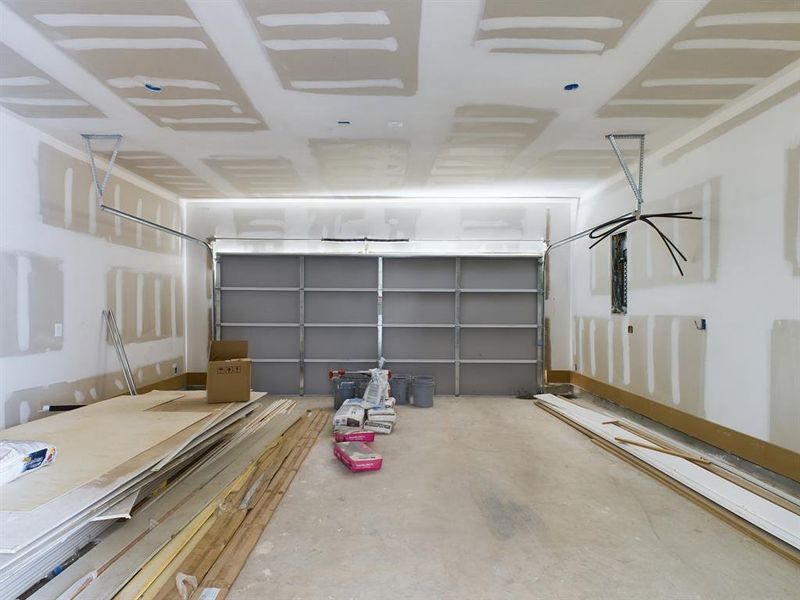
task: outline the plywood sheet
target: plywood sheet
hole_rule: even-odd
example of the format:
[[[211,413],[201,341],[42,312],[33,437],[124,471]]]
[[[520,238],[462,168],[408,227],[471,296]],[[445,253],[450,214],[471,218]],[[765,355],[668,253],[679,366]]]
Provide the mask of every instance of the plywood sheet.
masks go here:
[[[124,396],[11,428],[0,433],[0,440],[39,440],[55,445],[58,450],[57,460],[52,465],[7,484],[0,500],[2,511],[29,511],[48,502],[69,491],[93,481],[144,451],[209,415],[212,411],[192,411],[170,412],[146,410],[180,397],[181,392],[152,392],[148,394],[134,397]]]

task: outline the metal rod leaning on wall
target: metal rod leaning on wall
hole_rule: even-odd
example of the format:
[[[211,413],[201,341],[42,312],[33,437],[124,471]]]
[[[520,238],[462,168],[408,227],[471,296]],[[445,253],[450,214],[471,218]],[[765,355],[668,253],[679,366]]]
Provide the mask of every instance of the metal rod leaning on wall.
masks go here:
[[[128,390],[130,395],[137,395],[134,378],[127,357],[118,327],[112,310],[103,310],[102,313],[106,323],[107,329],[115,349]]]
[[[213,247],[209,242],[182,232],[148,220],[143,218],[103,204],[104,192],[109,181],[122,140],[122,134],[82,134],[89,159],[91,173],[95,187],[100,210],[111,214],[157,230],[200,245],[206,248],[211,262],[212,293],[211,298],[211,309],[212,321],[210,329],[210,339],[218,338],[217,299],[217,283],[216,258]],[[102,183],[99,180],[91,141],[96,139],[109,140],[114,140],[114,145]]]

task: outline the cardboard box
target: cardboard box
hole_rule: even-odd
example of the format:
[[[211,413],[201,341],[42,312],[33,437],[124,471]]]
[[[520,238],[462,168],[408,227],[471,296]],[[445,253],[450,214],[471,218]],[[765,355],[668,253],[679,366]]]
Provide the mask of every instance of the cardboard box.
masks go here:
[[[208,403],[237,402],[243,402],[250,400],[251,382],[251,362],[248,356],[248,341],[217,341],[211,341],[208,365],[206,391]]]
[[[349,468],[352,472],[378,470],[382,467],[382,457],[369,446],[362,442],[342,442],[334,444],[334,455]]]

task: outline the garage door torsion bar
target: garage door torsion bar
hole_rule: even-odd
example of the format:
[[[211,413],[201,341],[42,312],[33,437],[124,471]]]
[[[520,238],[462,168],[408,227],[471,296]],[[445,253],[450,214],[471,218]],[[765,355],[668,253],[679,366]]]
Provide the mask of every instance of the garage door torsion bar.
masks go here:
[[[104,204],[103,199],[105,190],[109,181],[122,141],[122,134],[81,134],[88,154],[92,178],[95,186],[100,209],[111,214],[200,245],[206,249],[211,260],[212,278],[212,293],[211,304],[212,318],[211,337],[215,339],[217,326],[216,299],[216,287],[217,289],[214,248],[208,241],[197,238],[185,233],[148,220]],[[101,184],[98,176],[95,158],[95,152],[92,146],[92,140],[113,140],[114,144],[112,152],[107,164],[105,175]]]

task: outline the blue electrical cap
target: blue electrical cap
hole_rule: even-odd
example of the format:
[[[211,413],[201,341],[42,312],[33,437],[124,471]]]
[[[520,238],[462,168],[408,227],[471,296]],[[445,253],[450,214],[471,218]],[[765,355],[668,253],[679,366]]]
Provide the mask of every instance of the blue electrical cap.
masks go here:
[[[154,84],[149,83],[145,83],[144,86],[146,89],[152,92],[161,92],[162,90],[163,89],[159,86]]]
[[[571,83],[564,86],[564,90],[567,91],[571,91],[575,90],[579,88],[579,84],[577,83]]]

